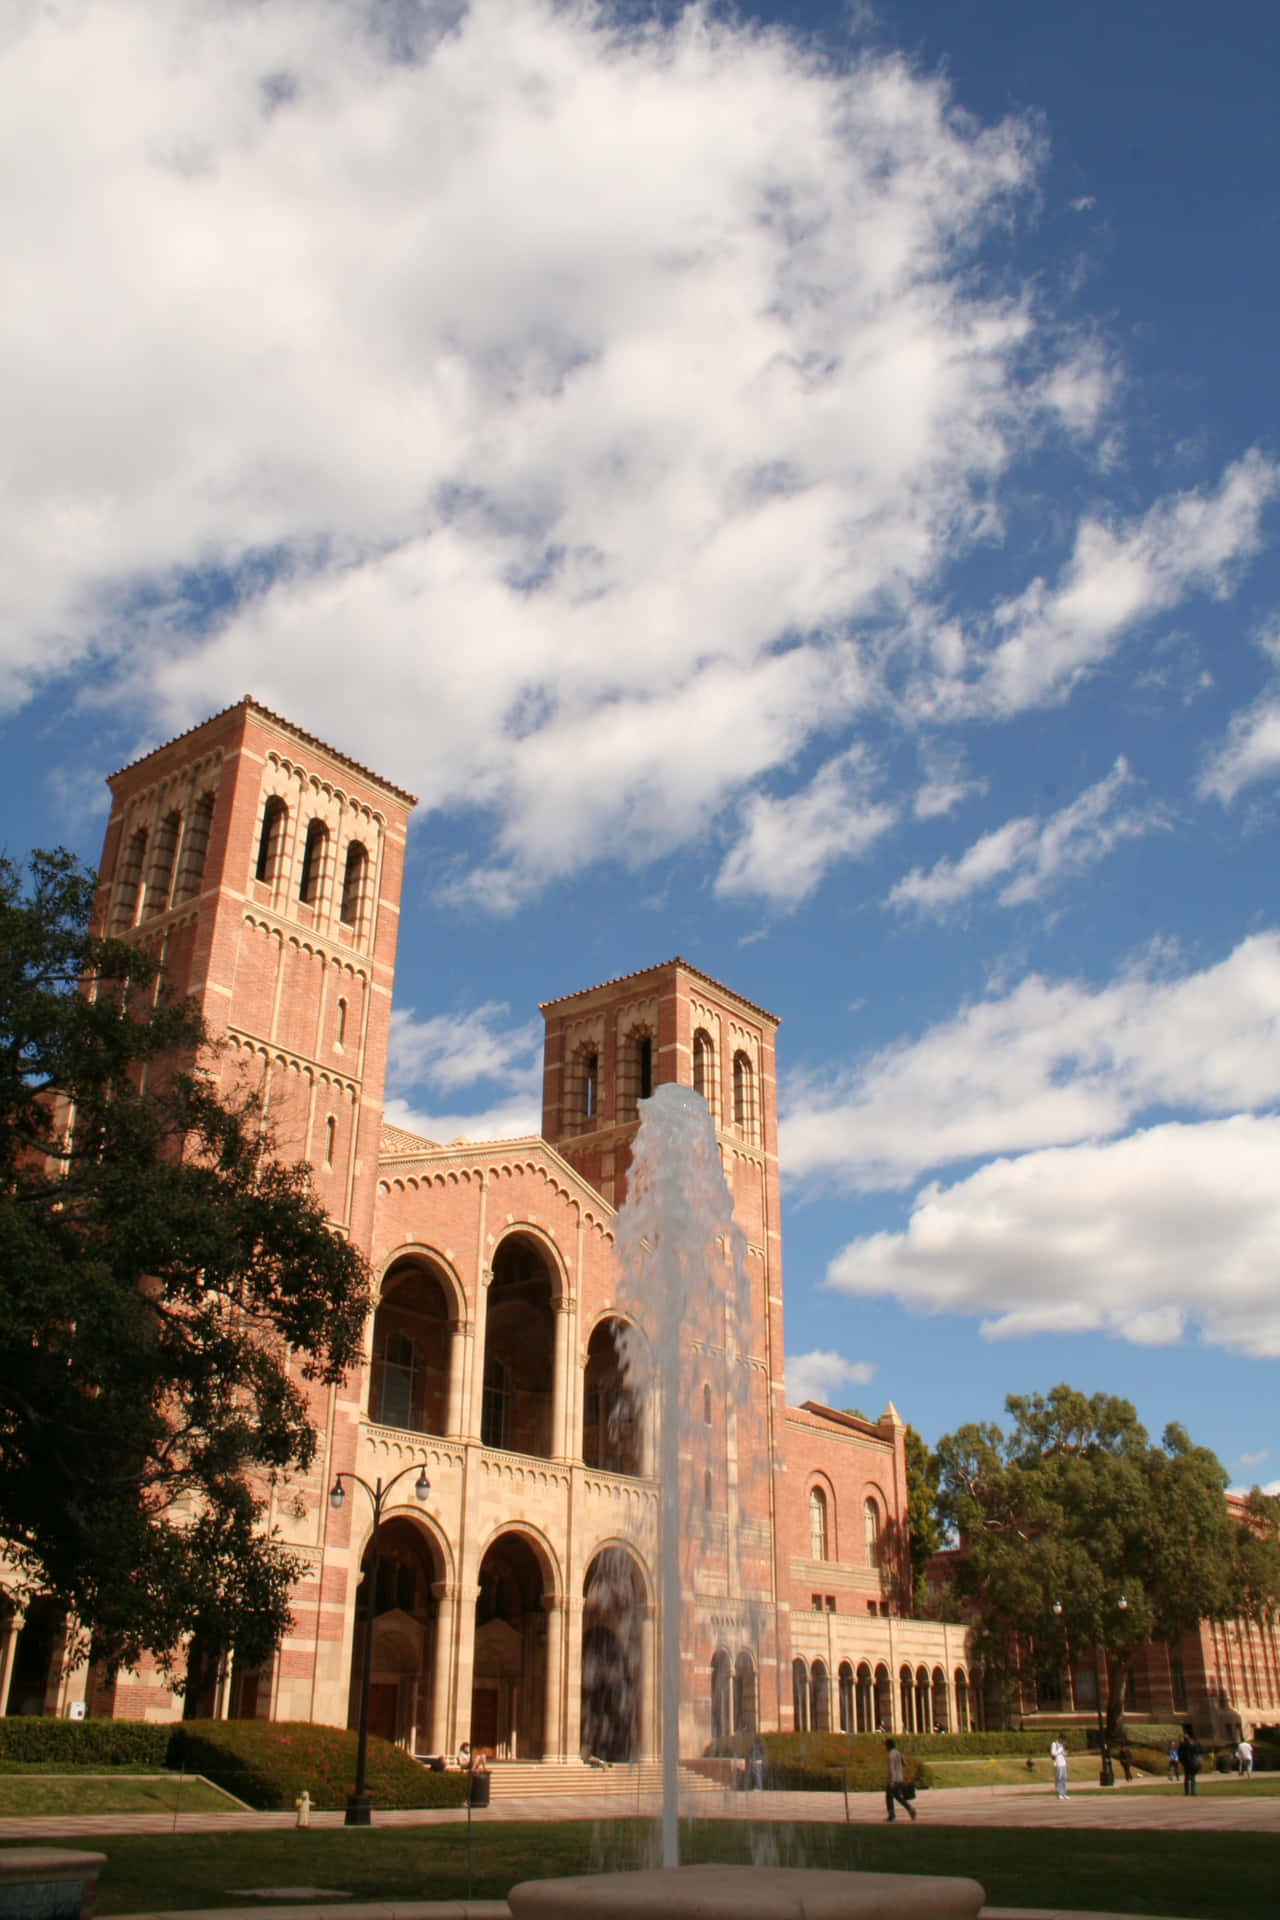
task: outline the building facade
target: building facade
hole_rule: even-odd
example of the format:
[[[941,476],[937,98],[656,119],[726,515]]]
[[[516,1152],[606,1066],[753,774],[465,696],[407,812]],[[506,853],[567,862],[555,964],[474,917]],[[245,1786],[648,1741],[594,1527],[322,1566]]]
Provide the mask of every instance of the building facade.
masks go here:
[[[625,1286],[614,1242],[643,1100],[668,1082],[691,1088],[707,1102],[742,1244],[740,1263],[712,1276],[713,1312],[688,1334],[689,1405],[682,1409],[680,1506],[693,1519],[681,1564],[681,1751],[698,1752],[712,1736],[746,1727],[918,1728],[969,1725],[975,1708],[961,1629],[909,1619],[904,1426],[891,1402],[877,1422],[813,1405],[785,1406],[773,1016],[678,958],[546,1003],[542,1134],[498,1143],[432,1142],[383,1124],[382,1106],[410,795],[247,699],[114,775],[95,909],[98,926],[147,946],[220,1039],[224,1083],[259,1089],[280,1158],[306,1160],[332,1224],[368,1254],[376,1285],[364,1362],[338,1389],[308,1388],[321,1443],[313,1470],[271,1490],[267,1519],[303,1562],[289,1634],[266,1669],[224,1671],[191,1711],[354,1725],[363,1652],[371,1634],[370,1726],[418,1753],[454,1753],[465,1739],[507,1759],[640,1758],[659,1742],[656,1431],[622,1358],[655,1331]],[[57,1610],[38,1600],[0,1627],[0,1696],[7,1712],[76,1711],[165,1720],[185,1710],[158,1672],[66,1671]],[[327,1493],[340,1473],[384,1484],[407,1468],[383,1513],[376,1584],[368,1579],[372,1506],[354,1483],[337,1511]],[[412,1492],[419,1468],[431,1482],[424,1504]]]

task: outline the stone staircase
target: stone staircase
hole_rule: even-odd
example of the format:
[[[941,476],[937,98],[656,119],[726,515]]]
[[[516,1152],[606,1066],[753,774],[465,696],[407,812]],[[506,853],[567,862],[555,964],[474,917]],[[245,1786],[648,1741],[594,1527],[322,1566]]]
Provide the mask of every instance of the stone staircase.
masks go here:
[[[533,1798],[560,1795],[618,1800],[660,1797],[662,1790],[662,1764],[658,1759],[593,1768],[579,1761],[494,1761],[490,1762],[491,1791],[494,1799]],[[681,1765],[678,1776],[680,1794],[719,1794],[723,1790],[713,1781]]]

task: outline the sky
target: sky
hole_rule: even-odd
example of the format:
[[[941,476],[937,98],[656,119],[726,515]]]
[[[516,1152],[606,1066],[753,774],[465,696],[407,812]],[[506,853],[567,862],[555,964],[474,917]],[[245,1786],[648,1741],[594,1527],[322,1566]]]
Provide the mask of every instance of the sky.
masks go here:
[[[1127,0],[697,7],[471,0],[4,0],[0,13],[4,298],[0,305],[0,787],[7,854],[63,842],[97,861],[110,770],[247,693],[415,792],[397,977],[388,1117],[442,1140],[538,1130],[540,1002],[678,954],[777,1015],[789,1393],[877,1414],[889,1398],[928,1440],[1058,1382],[1129,1397],[1154,1436],[1172,1419],[1216,1450],[1234,1484],[1280,1485],[1280,907],[1280,494],[1278,9],[1262,0]]]

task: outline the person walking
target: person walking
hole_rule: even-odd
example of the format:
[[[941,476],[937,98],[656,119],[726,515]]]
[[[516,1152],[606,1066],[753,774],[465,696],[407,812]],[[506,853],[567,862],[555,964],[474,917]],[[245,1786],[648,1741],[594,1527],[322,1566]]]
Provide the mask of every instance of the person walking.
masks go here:
[[[1190,1723],[1186,1723],[1178,1747],[1178,1758],[1183,1774],[1184,1795],[1196,1795],[1196,1782],[1199,1769],[1202,1749],[1200,1744],[1194,1735],[1194,1729]]]
[[[1246,1738],[1242,1738],[1236,1749],[1236,1757],[1238,1770],[1243,1777],[1252,1778],[1253,1770],[1253,1750],[1251,1742]]]
[[[886,1742],[888,1773],[886,1789],[887,1820],[892,1823],[895,1819],[895,1803],[903,1805],[912,1821],[916,1820],[916,1812],[908,1795],[903,1756],[891,1737]]]
[[[1050,1754],[1053,1767],[1055,1795],[1059,1800],[1067,1799],[1067,1751],[1063,1737],[1060,1733],[1051,1743]]]

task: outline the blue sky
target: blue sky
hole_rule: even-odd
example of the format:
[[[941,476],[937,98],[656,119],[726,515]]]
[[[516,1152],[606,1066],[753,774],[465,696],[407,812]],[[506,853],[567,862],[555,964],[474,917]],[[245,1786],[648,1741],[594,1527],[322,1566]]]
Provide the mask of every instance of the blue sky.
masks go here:
[[[96,859],[109,769],[247,691],[423,795],[410,843],[392,1066],[393,1117],[439,1137],[537,1126],[537,1002],[678,953],[779,1014],[787,1341],[795,1390],[877,1412],[889,1396],[928,1439],[1056,1380],[1129,1395],[1153,1432],[1180,1417],[1242,1483],[1280,1477],[1275,1364],[1280,1353],[1280,918],[1274,902],[1280,763],[1280,441],[1276,359],[1280,170],[1274,107],[1280,20],[1265,4],[687,9],[407,0],[65,1],[10,10],[0,62],[6,203],[0,769],[9,852],[62,840]]]

